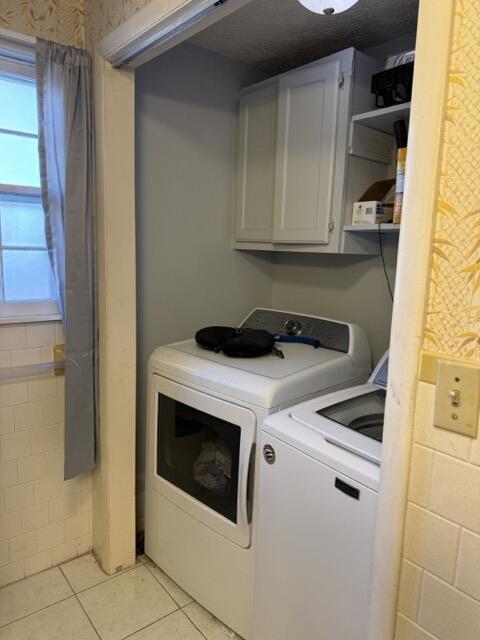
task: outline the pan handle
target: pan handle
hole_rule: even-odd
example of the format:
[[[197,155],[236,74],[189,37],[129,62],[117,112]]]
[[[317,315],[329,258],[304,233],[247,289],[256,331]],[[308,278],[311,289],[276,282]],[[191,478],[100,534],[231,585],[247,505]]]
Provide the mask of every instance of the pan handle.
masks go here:
[[[296,335],[292,335],[276,334],[274,337],[276,341],[281,342],[297,343],[301,343],[312,346],[316,348],[320,347],[320,340],[306,336]]]

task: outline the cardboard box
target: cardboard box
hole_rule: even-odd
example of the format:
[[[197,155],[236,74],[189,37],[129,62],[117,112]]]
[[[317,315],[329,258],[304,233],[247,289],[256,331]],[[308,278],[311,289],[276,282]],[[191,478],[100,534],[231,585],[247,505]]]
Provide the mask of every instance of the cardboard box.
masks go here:
[[[377,224],[380,222],[387,222],[391,220],[393,215],[391,212],[385,211],[382,203],[377,201],[368,201],[364,202],[358,202],[354,203],[353,207],[352,224]]]
[[[393,212],[395,188],[395,179],[391,179],[376,182],[369,187],[357,202],[353,202],[352,224],[377,224],[381,222],[391,222],[393,219]]]

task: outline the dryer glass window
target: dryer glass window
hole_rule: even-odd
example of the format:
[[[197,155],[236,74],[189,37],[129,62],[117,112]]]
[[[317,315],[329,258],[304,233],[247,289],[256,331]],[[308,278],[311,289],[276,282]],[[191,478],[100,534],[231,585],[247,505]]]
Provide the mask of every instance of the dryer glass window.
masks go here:
[[[241,433],[240,427],[161,394],[158,395],[158,425],[157,474],[183,491],[233,522],[237,522],[238,477]]]
[[[317,413],[330,419],[339,424],[382,443],[386,391],[381,388],[372,392],[360,395],[327,407],[323,409],[318,410]]]

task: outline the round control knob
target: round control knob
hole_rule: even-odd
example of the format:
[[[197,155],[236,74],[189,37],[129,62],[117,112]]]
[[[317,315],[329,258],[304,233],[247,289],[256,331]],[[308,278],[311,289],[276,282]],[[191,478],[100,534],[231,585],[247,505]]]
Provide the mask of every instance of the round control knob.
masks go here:
[[[296,335],[300,332],[301,328],[301,324],[297,320],[291,319],[286,321],[284,326],[285,330],[288,335]]]

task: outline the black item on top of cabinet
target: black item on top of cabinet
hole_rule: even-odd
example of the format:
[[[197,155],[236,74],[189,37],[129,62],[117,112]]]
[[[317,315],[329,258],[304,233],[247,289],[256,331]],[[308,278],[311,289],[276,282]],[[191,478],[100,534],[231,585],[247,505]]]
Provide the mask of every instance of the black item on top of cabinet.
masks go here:
[[[372,76],[371,92],[376,95],[376,107],[381,108],[392,106],[409,102],[411,100],[413,80],[414,63],[410,62],[380,72]]]

